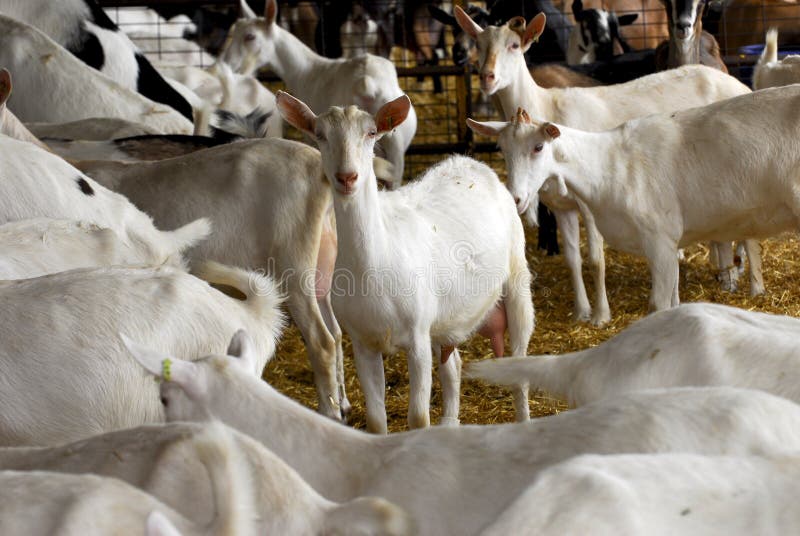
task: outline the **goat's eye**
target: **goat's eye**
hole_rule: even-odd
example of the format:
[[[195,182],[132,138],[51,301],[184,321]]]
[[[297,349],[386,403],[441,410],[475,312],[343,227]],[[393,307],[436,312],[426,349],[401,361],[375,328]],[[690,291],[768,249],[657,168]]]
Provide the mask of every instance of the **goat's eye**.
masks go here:
[[[537,153],[541,152],[543,150],[544,146],[544,144],[542,143],[538,143],[534,148],[534,152]]]
[[[315,135],[317,141],[322,142],[326,141],[326,139],[323,133],[319,132],[318,131]]]
[[[377,132],[375,129],[369,129],[367,133],[367,137],[372,138],[376,136]]]
[[[168,399],[164,397],[161,397],[160,399],[162,406],[167,407],[168,405]]]
[[[256,36],[254,33],[249,33],[244,36],[244,41],[248,42],[251,41],[255,40]]]
[[[518,43],[512,43],[511,48],[514,49],[518,49],[520,48],[520,44]]]

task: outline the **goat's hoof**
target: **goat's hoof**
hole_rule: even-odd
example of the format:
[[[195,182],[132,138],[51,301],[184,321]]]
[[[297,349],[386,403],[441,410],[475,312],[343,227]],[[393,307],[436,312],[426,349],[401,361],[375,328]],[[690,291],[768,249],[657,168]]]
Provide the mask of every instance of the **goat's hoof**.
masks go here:
[[[352,407],[347,398],[344,398],[340,404],[340,417],[342,422],[346,424],[350,415],[352,411]]]
[[[765,293],[765,288],[761,285],[752,285],[750,291],[750,297],[753,298],[761,295]]]
[[[584,322],[588,322],[592,317],[592,311],[590,307],[586,309],[576,309],[573,313],[573,322],[577,323]]]
[[[611,319],[610,312],[605,312],[601,313],[597,313],[593,315],[590,322],[593,326],[597,327],[601,327],[608,323]]]
[[[728,268],[721,270],[718,274],[717,278],[720,282],[721,291],[731,292],[732,293],[737,291],[739,274],[737,266],[732,266]]]

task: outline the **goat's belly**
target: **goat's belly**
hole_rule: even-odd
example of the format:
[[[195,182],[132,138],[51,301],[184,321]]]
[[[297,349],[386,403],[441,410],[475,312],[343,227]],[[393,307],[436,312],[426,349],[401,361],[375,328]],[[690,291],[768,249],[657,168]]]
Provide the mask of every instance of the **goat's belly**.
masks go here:
[[[698,225],[685,230],[680,243],[681,247],[703,240],[715,240],[720,241],[735,240],[747,238],[766,238],[797,227],[800,222],[787,206],[756,208],[745,214],[740,213],[733,217],[727,219],[722,217],[706,222],[706,225]]]

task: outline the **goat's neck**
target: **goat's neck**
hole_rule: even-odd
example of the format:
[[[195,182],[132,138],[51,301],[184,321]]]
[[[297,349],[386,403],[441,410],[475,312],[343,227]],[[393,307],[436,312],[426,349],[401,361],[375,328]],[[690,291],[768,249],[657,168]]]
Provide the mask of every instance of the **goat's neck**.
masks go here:
[[[523,59],[516,63],[516,71],[509,84],[496,93],[500,101],[505,118],[509,120],[513,118],[518,107],[522,107],[532,116],[539,118],[551,119],[552,99],[547,90],[537,85]]]
[[[50,148],[30,132],[27,127],[8,111],[4,111],[0,106],[0,133],[19,140],[32,143],[47,151],[52,152]]]
[[[310,77],[324,65],[333,61],[317,54],[296,37],[276,24],[273,29],[274,37],[275,55],[267,65],[295,92],[297,87],[302,88],[307,84]]]
[[[380,450],[378,443],[382,438],[357,431],[323,416],[293,401],[259,379],[252,379],[260,384],[254,389],[248,389],[252,396],[244,397],[237,406],[235,414],[224,420],[231,423],[245,421],[248,425],[235,427],[259,441],[292,466],[311,486],[328,499],[339,501],[350,499],[360,494],[360,488],[372,477],[377,459],[376,453]]]
[[[376,178],[370,167],[367,178],[360,191],[350,198],[345,199],[338,195],[333,196],[336,221],[338,245],[337,268],[345,268],[358,272],[382,266],[387,244],[392,239],[388,234],[383,217]]]
[[[700,52],[702,37],[702,25],[698,16],[697,22],[694,27],[691,39],[685,40],[678,40],[673,34],[673,25],[670,25],[670,35],[668,53],[668,67],[673,68],[685,65],[700,64]]]
[[[561,130],[561,137],[554,141],[554,165],[550,171],[550,175],[564,180],[569,190],[589,205],[608,187],[613,187],[613,182],[609,178],[617,173],[617,163],[624,151],[623,147],[618,141],[620,130],[601,132],[588,132],[559,126]],[[554,183],[551,188],[557,187]]]

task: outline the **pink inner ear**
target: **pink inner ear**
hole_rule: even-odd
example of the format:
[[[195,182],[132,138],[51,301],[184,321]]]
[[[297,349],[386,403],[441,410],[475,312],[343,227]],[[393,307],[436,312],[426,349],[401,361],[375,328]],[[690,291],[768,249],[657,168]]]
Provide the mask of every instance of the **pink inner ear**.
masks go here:
[[[545,127],[546,134],[547,133],[551,138],[556,138],[560,136],[560,131],[555,125],[549,124]]]
[[[410,100],[404,95],[384,105],[379,111],[375,119],[378,132],[384,132],[392,130],[402,123],[406,118],[410,108]]]
[[[276,0],[267,0],[265,8],[265,16],[267,23],[271,23],[275,21],[276,18],[277,6]]]
[[[543,32],[546,22],[546,17],[544,13],[540,13],[532,19],[527,28],[524,35],[523,44],[527,44],[529,42],[538,40],[538,38]]]

